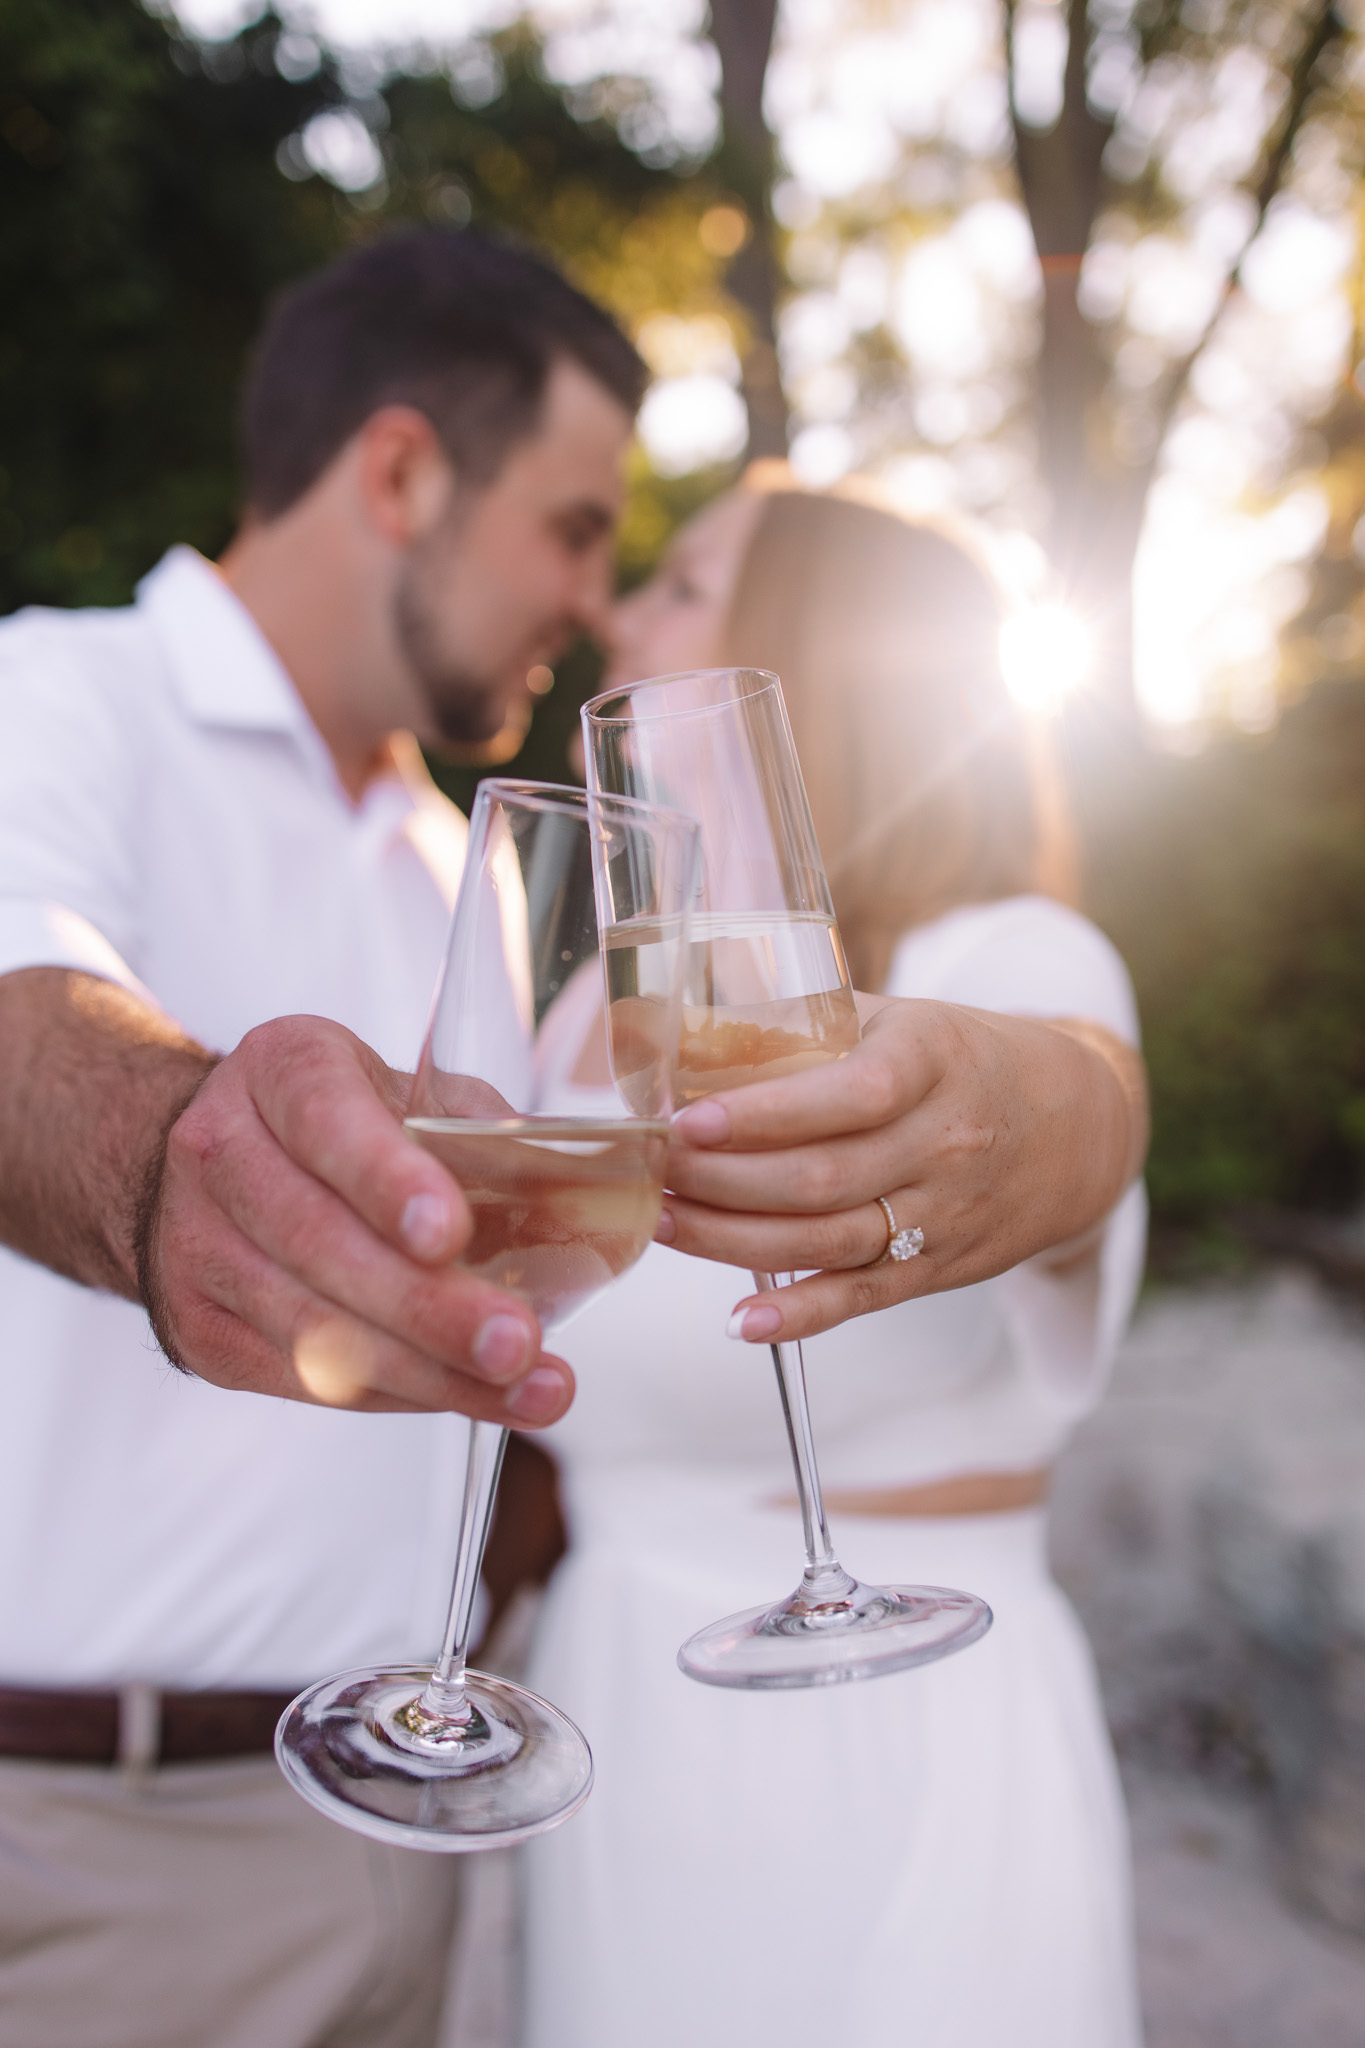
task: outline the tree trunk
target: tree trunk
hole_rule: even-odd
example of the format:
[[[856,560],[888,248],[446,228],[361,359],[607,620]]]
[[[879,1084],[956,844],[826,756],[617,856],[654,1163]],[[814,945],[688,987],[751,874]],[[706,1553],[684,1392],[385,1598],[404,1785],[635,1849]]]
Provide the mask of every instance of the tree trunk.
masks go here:
[[[1090,29],[1088,0],[1065,0],[1068,38],[1062,109],[1054,126],[1043,132],[1021,122],[1013,97],[1014,0],[1004,0],[1004,24],[1017,169],[1044,278],[1043,333],[1037,372],[1040,469],[1049,495],[1048,552],[1066,601],[1085,619],[1097,638],[1097,687],[1069,713],[1073,747],[1082,761],[1118,738],[1126,742],[1137,727],[1132,678],[1132,575],[1148,494],[1161,446],[1186,389],[1190,372],[1236,287],[1240,268],[1235,266],[1208,326],[1184,360],[1172,367],[1152,427],[1152,448],[1138,462],[1123,458],[1101,413],[1109,372],[1097,330],[1082,316],[1077,299],[1082,260],[1109,189],[1101,162],[1114,122],[1090,109],[1085,92]],[[1286,104],[1255,190],[1256,232],[1281,184],[1326,52],[1346,31],[1332,0],[1321,0],[1303,22],[1302,41],[1288,78]]]
[[[749,237],[728,266],[726,285],[745,315],[748,331],[742,356],[742,391],[749,419],[748,458],[786,455],[788,442],[788,412],[778,369],[775,318],[779,271],[775,253],[771,198],[775,158],[773,142],[763,114],[763,86],[773,38],[777,0],[712,0],[709,29],[721,61],[722,141],[718,168],[744,207],[749,221]]]
[[[1066,0],[1068,39],[1062,107],[1055,125],[1042,132],[1021,122],[1013,98],[1013,4],[1006,0],[1005,24],[1017,169],[1042,269],[1044,290],[1041,346],[1037,369],[1040,470],[1049,498],[1047,549],[1065,601],[1084,619],[1096,638],[1097,671],[1107,722],[1132,723],[1130,585],[1145,488],[1103,446],[1099,415],[1108,375],[1097,332],[1081,313],[1077,297],[1082,264],[1105,188],[1101,160],[1114,124],[1091,110],[1085,93],[1089,33],[1087,0]]]

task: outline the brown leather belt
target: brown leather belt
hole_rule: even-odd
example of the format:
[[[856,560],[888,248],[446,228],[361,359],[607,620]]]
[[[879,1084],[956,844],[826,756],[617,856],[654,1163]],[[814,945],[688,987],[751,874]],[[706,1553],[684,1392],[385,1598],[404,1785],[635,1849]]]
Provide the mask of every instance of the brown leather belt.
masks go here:
[[[0,1687],[0,1758],[139,1768],[270,1754],[276,1723],[294,1694],[245,1691],[162,1692],[146,1685],[129,1685],[118,1690],[96,1691]]]

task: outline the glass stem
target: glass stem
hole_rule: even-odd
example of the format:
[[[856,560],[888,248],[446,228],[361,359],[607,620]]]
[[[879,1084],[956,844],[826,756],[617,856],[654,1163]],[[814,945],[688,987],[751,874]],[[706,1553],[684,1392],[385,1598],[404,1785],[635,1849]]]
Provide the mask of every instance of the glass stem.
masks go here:
[[[475,1601],[491,1522],[497,1485],[508,1436],[507,1428],[494,1423],[476,1422],[471,1425],[466,1478],[450,1607],[441,1652],[418,1704],[421,1714],[449,1722],[470,1718],[471,1711],[464,1678]]]
[[[801,1597],[820,1602],[839,1599],[854,1585],[835,1557],[825,1514],[809,1412],[802,1351],[799,1342],[772,1344],[771,1349],[787,1431],[803,1525],[806,1558]],[[757,1289],[768,1292],[781,1284],[777,1275],[753,1273]],[[787,1274],[780,1279],[789,1284],[793,1276]]]

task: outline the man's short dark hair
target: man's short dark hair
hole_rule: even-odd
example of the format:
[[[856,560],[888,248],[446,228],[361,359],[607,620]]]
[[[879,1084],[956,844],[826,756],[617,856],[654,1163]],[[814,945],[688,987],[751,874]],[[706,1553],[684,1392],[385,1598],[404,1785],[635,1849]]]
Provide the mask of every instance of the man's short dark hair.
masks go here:
[[[276,301],[260,340],[244,394],[242,436],[247,504],[265,519],[279,515],[304,494],[371,414],[388,403],[410,404],[428,416],[461,474],[480,485],[493,479],[513,444],[535,431],[550,370],[558,358],[573,359],[633,416],[649,375],[637,352],[611,318],[538,256],[475,231],[425,230],[400,233],[365,246],[287,290]]]

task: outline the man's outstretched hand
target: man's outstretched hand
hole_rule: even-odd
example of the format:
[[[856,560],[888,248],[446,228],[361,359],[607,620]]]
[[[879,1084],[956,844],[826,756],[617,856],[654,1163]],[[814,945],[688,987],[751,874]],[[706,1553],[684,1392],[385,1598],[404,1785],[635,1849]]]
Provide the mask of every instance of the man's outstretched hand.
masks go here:
[[[454,1266],[472,1228],[468,1206],[451,1176],[401,1131],[407,1084],[345,1028],[318,1018],[290,1017],[252,1030],[229,1056],[215,1061],[169,1021],[115,985],[52,968],[0,977],[0,1139],[14,1168],[0,1197],[0,1229],[13,1247],[73,1278],[143,1300],[171,1360],[219,1386],[367,1411],[451,1410],[531,1428],[556,1420],[573,1396],[571,1369],[541,1352],[539,1324],[525,1304]]]
[[[801,1338],[905,1299],[986,1279],[1032,1257],[1064,1266],[1098,1245],[1098,1227],[1141,1168],[1147,1132],[1145,1081],[1139,1055],[1102,1027],[1079,1020],[1037,1020],[934,1002],[859,997],[865,1033],[859,1047],[840,1061],[696,1102],[674,1121],[661,1240],[690,1253],[761,1272],[809,1274],[791,1287],[746,1298],[737,1307],[731,1330],[748,1341]],[[899,1227],[923,1230],[923,1251],[902,1263],[872,1264],[887,1246],[888,1227],[876,1198],[888,1196]]]

